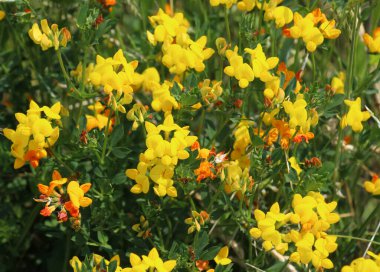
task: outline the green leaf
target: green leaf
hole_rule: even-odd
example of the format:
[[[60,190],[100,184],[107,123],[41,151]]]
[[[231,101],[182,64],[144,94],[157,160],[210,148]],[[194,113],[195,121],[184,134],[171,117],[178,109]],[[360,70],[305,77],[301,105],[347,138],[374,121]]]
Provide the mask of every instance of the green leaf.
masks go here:
[[[78,28],[83,29],[85,28],[86,22],[89,6],[89,5],[88,1],[83,1],[79,11],[78,13],[77,20],[77,24]]]
[[[186,95],[188,96],[184,96],[180,101],[181,105],[184,106],[184,107],[193,105],[198,102],[198,99],[196,95]]]
[[[131,151],[129,148],[123,147],[113,147],[111,152],[112,152],[113,155],[117,158],[122,159],[126,157]]]
[[[117,262],[118,261],[114,260],[113,261],[109,263],[107,272],[115,272],[117,268]]]
[[[108,239],[107,234],[106,236],[103,232],[99,231],[98,230],[97,235],[98,241],[103,245],[107,245]]]
[[[205,247],[208,245],[209,239],[207,232],[203,231],[199,232],[195,237],[194,242],[194,248],[196,259],[200,259],[200,255],[201,255]]]
[[[115,146],[122,138],[124,135],[124,128],[122,124],[120,124],[114,128],[112,132],[110,140],[110,144],[111,146]]]
[[[296,85],[297,81],[296,77],[293,77],[288,84],[285,90],[284,89],[285,95],[286,96],[288,96],[290,93],[291,92],[293,91]]]
[[[170,249],[168,256],[169,259],[174,259],[176,258],[176,254],[178,247],[178,243],[175,241],[174,241]]]
[[[218,253],[221,247],[219,246],[214,246],[210,248],[205,251],[200,255],[200,259],[203,260],[211,260],[215,258],[215,257]]]
[[[117,184],[115,185],[122,184],[126,183],[127,179],[127,178],[124,172],[116,174],[112,180],[112,184]]]

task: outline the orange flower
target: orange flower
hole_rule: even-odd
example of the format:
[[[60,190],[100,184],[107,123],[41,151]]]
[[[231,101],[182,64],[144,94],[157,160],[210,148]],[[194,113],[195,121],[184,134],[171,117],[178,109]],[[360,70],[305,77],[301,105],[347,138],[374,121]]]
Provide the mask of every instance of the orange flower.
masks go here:
[[[212,170],[210,170],[214,168],[213,164],[207,161],[203,161],[202,163],[201,161],[199,168],[194,171],[195,175],[197,175],[197,182],[201,182],[200,181],[209,177],[209,178],[214,179],[215,177],[215,176]]]
[[[196,267],[197,267],[199,271],[203,271],[208,269],[209,267],[209,261],[205,260],[197,260],[196,263]]]
[[[195,141],[191,147],[191,151],[199,150],[200,149],[200,145],[198,141]]]
[[[45,149],[41,149],[39,150],[30,150],[24,155],[24,159],[25,161],[29,161],[31,166],[34,168],[37,168],[39,164],[39,160],[46,157],[47,155],[47,153]]]
[[[44,209],[43,208],[40,212],[40,214],[43,216],[47,217],[51,215],[51,213],[57,208],[54,206],[45,206]]]
[[[298,133],[293,139],[293,142],[297,143],[301,143],[303,140],[307,143],[309,143],[309,140],[314,138],[314,134],[311,132],[307,132],[306,134],[302,133]]]

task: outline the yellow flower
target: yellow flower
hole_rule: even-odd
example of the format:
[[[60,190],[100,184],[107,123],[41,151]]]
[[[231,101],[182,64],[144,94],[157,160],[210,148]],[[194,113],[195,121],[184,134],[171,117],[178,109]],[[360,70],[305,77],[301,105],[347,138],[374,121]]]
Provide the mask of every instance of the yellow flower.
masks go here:
[[[267,21],[274,20],[276,25],[276,28],[280,28],[289,23],[293,20],[293,13],[291,9],[287,7],[283,6],[278,6],[277,8],[276,4],[272,5],[273,1],[270,1],[268,7],[265,12],[264,16],[264,20]]]
[[[372,258],[367,259],[362,257],[356,259],[352,261],[350,265],[347,265],[342,268],[341,272],[359,272],[376,271],[380,271],[380,254],[376,254],[372,252],[368,251],[368,255],[374,258],[376,260],[370,259]]]
[[[319,27],[320,30],[324,37],[325,38],[330,39],[334,39],[338,38],[341,33],[341,31],[340,30],[335,28],[335,20],[331,20],[331,21],[326,20],[326,21],[322,23]]]
[[[369,112],[367,111],[361,111],[361,98],[359,97],[354,101],[348,100],[344,100],[345,104],[349,107],[348,113],[342,117],[341,123],[341,127],[343,128],[347,126],[351,126],[353,131],[355,132],[359,132],[363,130],[363,127],[362,122],[364,122],[368,120],[371,116]]]
[[[298,176],[302,171],[302,170],[297,162],[296,158],[293,156],[288,159],[288,160],[291,166],[297,173]]]
[[[58,120],[61,118],[59,114],[61,107],[60,103],[58,102],[51,107],[44,106],[41,108],[32,100],[26,115],[22,113],[16,113],[15,116],[19,123],[16,130],[6,128],[3,130],[5,137],[12,141],[11,152],[12,156],[16,159],[14,164],[14,168],[17,169],[23,166],[28,160],[35,169],[39,164],[39,160],[47,156],[46,148],[52,147],[59,137],[59,127],[52,127],[52,120]],[[46,118],[41,118],[42,111],[46,116]]]
[[[254,76],[260,79],[261,81],[266,82],[272,80],[273,78],[269,71],[270,70],[277,66],[279,60],[277,57],[273,57],[267,58],[264,53],[261,44],[258,44],[256,48],[255,49],[245,48],[245,52],[249,53],[251,56],[251,64],[254,74]]]
[[[229,249],[226,245],[225,247],[221,248],[217,255],[214,259],[215,262],[220,265],[227,265],[231,263],[231,259],[228,258]]]
[[[1,21],[5,18],[6,14],[6,12],[2,10],[0,10],[0,21]]]
[[[142,74],[143,80],[142,85],[144,90],[147,90],[153,92],[157,85],[158,84],[160,83],[160,76],[156,68],[152,67],[148,67],[150,68],[145,69],[143,73]]]
[[[372,179],[372,181],[365,181],[364,183],[364,187],[367,192],[370,193],[375,196],[378,195],[380,195],[380,178],[376,175],[374,175]]]
[[[41,23],[41,30],[37,23],[33,24],[31,29],[28,32],[29,36],[33,41],[35,43],[41,46],[42,50],[45,51],[53,46],[57,51],[60,45],[66,48],[67,42],[71,40],[71,34],[66,28],[58,29],[58,25],[52,24],[50,28],[46,19],[42,19],[40,23]]]
[[[344,72],[340,72],[338,77],[333,77],[331,83],[331,88],[334,92],[334,94],[344,94],[345,92],[344,88],[345,74]]]
[[[140,155],[140,160],[137,169],[129,169],[126,171],[126,175],[137,183],[132,187],[131,192],[137,194],[142,193],[148,193],[149,189],[149,181],[148,176],[154,183],[154,193],[161,197],[168,195],[172,197],[177,197],[177,191],[173,184],[174,168],[177,164],[179,160],[187,159],[190,155],[186,149],[192,145],[198,138],[194,136],[189,136],[190,132],[187,127],[181,127],[174,123],[172,115],[168,114],[163,123],[157,126],[149,122],[145,122],[145,128],[147,132],[146,144],[147,148],[145,152]]]
[[[246,88],[249,84],[251,82],[254,80],[254,73],[251,66],[246,63],[243,62],[243,58],[238,53],[238,48],[239,47],[235,46],[234,50],[227,50],[226,52],[226,56],[228,60],[230,65],[224,68],[224,73],[231,77],[235,77],[239,82],[240,89],[241,88]]]
[[[363,37],[364,42],[368,48],[369,52],[372,53],[380,53],[380,27],[378,27],[373,31],[373,35],[371,36],[367,33],[364,34]]]
[[[148,256],[143,255],[142,257],[143,261],[148,267],[157,269],[157,271],[168,272],[172,271],[176,265],[176,260],[163,261],[159,256],[159,254],[156,248],[154,248],[149,252]]]
[[[120,266],[120,257],[117,255],[116,255],[109,260],[105,259],[103,256],[96,254],[92,254],[93,262],[93,267],[92,271],[95,271],[102,261],[103,259],[107,268],[106,268],[108,271],[108,267],[111,262],[116,262],[116,272],[120,272],[124,271]],[[74,272],[78,272],[82,271],[82,263],[77,256],[73,256],[69,263],[72,268],[73,268]]]
[[[93,201],[89,198],[84,196],[85,193],[90,189],[91,185],[90,183],[86,183],[81,185],[76,181],[71,181],[68,185],[67,191],[69,195],[71,201],[74,207],[78,209],[81,207],[85,207],[89,206],[92,202]]]
[[[238,1],[236,0],[210,0],[210,5],[214,7],[217,6],[222,5],[226,5],[227,8],[232,8],[230,7]]]
[[[308,16],[302,17],[297,11],[294,15],[294,26],[290,28],[290,35],[294,38],[302,38],[305,44],[308,51],[313,52],[316,50],[317,46],[323,43],[324,39],[323,35],[318,28],[314,26],[313,18],[315,18],[310,14],[306,15]]]

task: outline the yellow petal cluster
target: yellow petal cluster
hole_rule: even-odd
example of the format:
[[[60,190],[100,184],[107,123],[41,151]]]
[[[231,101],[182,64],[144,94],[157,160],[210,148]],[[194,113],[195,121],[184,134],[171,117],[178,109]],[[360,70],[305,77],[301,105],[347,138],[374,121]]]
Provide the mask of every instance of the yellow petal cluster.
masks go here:
[[[177,197],[177,190],[173,185],[174,167],[178,164],[178,160],[183,160],[189,158],[189,153],[185,149],[193,144],[197,140],[197,136],[189,136],[190,130],[186,127],[181,127],[174,123],[172,115],[168,114],[163,123],[157,126],[149,122],[145,122],[145,126],[147,133],[146,143],[147,149],[144,153],[140,154],[140,160],[136,169],[130,169],[126,170],[126,175],[137,183],[131,188],[131,192],[137,194],[144,193],[148,193],[150,184],[149,179],[153,181],[155,194],[161,197],[168,195],[172,197]]]
[[[370,193],[375,196],[380,195],[380,178],[376,175],[374,175],[371,181],[365,181],[364,183],[364,187],[367,192]]]
[[[92,85],[96,87],[102,87],[102,90],[111,97],[110,102],[114,101],[118,101],[114,107],[118,110],[125,111],[119,105],[124,105],[132,102],[133,86],[136,85],[140,85],[143,79],[141,75],[135,72],[138,65],[137,60],[129,62],[124,56],[123,52],[120,48],[112,58],[104,58],[99,55],[97,55],[95,64],[92,71],[89,74],[89,78]]]
[[[203,100],[208,104],[212,103],[210,102],[215,102],[222,94],[223,93],[223,89],[221,85],[222,83],[222,81],[212,81],[209,79],[205,79],[200,85],[200,90],[202,97]]]
[[[91,264],[93,266],[91,271],[97,271],[97,269],[102,262],[103,261],[105,262],[106,268],[105,272],[107,272],[109,267],[110,262],[116,262],[116,268],[115,272],[121,272],[126,270],[120,267],[120,259],[119,255],[117,255],[113,256],[110,260],[105,259],[103,256],[96,254],[92,254],[93,263],[92,261]],[[74,256],[69,262],[71,267],[72,267],[74,272],[80,272],[82,271],[82,267],[83,265],[81,260],[76,256]]]
[[[230,7],[238,1],[236,0],[210,0],[210,5],[214,7],[221,5],[225,5],[227,9],[228,8],[232,8]]]
[[[329,21],[319,8],[307,14],[304,18],[303,16],[297,12],[294,15],[294,25],[289,29],[289,33],[291,37],[297,39],[302,38],[309,52],[314,52],[318,46],[322,44],[325,39],[334,39],[338,38],[341,32],[339,29],[335,28],[335,20]]]
[[[144,255],[141,256],[141,257],[136,254],[132,253],[130,255],[130,259],[131,267],[128,267],[121,270],[121,272],[131,272],[150,271],[170,272],[175,268],[176,264],[176,260],[172,260],[164,261],[160,258],[159,254],[156,248],[154,248],[149,252],[148,256]]]
[[[368,120],[371,116],[369,112],[367,111],[361,111],[361,98],[359,97],[354,100],[355,101],[348,100],[344,100],[344,102],[349,108],[348,112],[342,118],[341,123],[341,127],[343,128],[347,126],[351,126],[353,131],[356,132],[360,132],[364,129],[363,128],[362,122],[364,122]]]
[[[160,9],[156,15],[149,17],[150,22],[154,28],[154,33],[147,31],[147,38],[152,45],[156,45],[158,42],[162,43],[162,47],[161,47],[163,55],[161,60],[164,65],[169,69],[170,73],[179,75],[184,73],[187,69],[193,69],[198,72],[202,72],[205,68],[204,61],[210,58],[213,54],[214,50],[210,48],[206,48],[207,40],[207,36],[201,36],[197,41],[192,40],[187,33],[190,26],[188,22],[184,17],[183,13],[176,13],[172,16],[171,16]]]
[[[361,257],[356,259],[352,261],[350,265],[347,265],[342,268],[341,272],[365,272],[370,271],[379,272],[380,270],[380,253],[376,254],[370,251],[368,251],[368,255],[373,258],[365,258]]]
[[[380,27],[378,27],[373,31],[373,35],[371,36],[367,33],[364,34],[363,37],[364,42],[368,48],[369,52],[372,53],[380,53]]]
[[[298,94],[295,102],[288,101],[284,101],[282,104],[286,113],[289,115],[289,127],[293,129],[299,127],[304,134],[310,130],[310,126],[315,126],[318,122],[318,116],[316,112],[311,110],[309,114],[306,107],[307,107],[307,103],[304,99],[303,94]]]
[[[144,239],[148,238],[151,235],[150,230],[151,230],[149,226],[149,222],[142,214],[140,217],[140,222],[136,224],[133,225],[132,228],[133,231],[137,232],[137,237],[141,237]]]
[[[230,264],[232,261],[232,260],[228,258],[229,250],[227,246],[225,246],[220,249],[217,255],[214,259],[214,260],[218,265],[222,265],[222,266]]]
[[[333,268],[333,264],[328,256],[337,249],[336,236],[328,235],[326,232],[332,224],[337,223],[340,219],[339,215],[333,212],[338,204],[334,201],[327,204],[322,195],[316,192],[309,192],[308,196],[303,197],[298,194],[294,195],[292,203],[292,211],[288,213],[281,213],[277,202],[272,205],[269,212],[265,213],[258,209],[253,212],[258,225],[250,230],[250,235],[255,239],[263,239],[263,248],[267,251],[274,249],[284,255],[288,250],[290,242],[294,244],[297,250],[290,254],[290,261],[297,263],[301,263],[306,265],[310,263],[317,269],[329,269]],[[279,230],[283,227],[284,231]]]
[[[274,79],[273,75],[268,71],[272,69],[277,65],[279,60],[277,57],[273,57],[267,58],[264,53],[261,44],[258,44],[255,49],[246,48],[243,50],[250,55],[250,64],[245,63],[242,56],[238,52],[238,48],[236,45],[233,50],[226,50],[226,57],[229,62],[229,66],[224,68],[224,73],[231,77],[235,77],[239,82],[240,88],[246,88],[255,78],[259,78],[262,82],[266,82],[270,81]]]
[[[345,74],[344,72],[340,72],[338,76],[333,77],[331,83],[331,88],[335,95],[336,94],[344,94],[345,92],[344,88]]]
[[[31,100],[29,110],[27,110],[27,114],[17,113],[14,115],[19,123],[17,126],[16,130],[6,128],[3,130],[5,137],[12,141],[11,152],[12,156],[15,157],[14,168],[17,169],[23,166],[28,160],[33,167],[37,167],[40,159],[47,156],[46,148],[52,147],[59,137],[59,130],[58,126],[54,127],[52,125],[52,120],[58,121],[62,118],[59,114],[61,109],[61,105],[59,101],[50,108],[46,106],[39,107],[37,103]],[[41,113],[45,113],[45,117],[41,117]]]
[[[36,44],[40,45],[43,51],[47,50],[52,47],[57,51],[60,45],[66,48],[67,42],[71,40],[71,35],[67,28],[59,29],[57,24],[52,24],[51,27],[48,24],[48,20],[44,19],[40,21],[41,27],[36,23],[33,24],[32,27],[28,32],[29,36],[33,41]]]

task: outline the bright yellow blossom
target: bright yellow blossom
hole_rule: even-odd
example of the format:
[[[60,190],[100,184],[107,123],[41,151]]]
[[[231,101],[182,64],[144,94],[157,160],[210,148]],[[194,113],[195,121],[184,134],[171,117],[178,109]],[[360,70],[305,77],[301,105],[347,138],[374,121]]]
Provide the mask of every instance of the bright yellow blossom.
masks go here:
[[[229,249],[226,245],[225,247],[221,248],[217,255],[214,259],[215,262],[220,265],[227,265],[231,263],[231,259],[228,258]]]
[[[345,92],[344,88],[345,74],[344,72],[340,72],[338,77],[333,77],[331,83],[331,88],[334,92],[334,94],[344,94]]]
[[[373,35],[371,36],[367,33],[364,34],[363,37],[364,42],[368,48],[369,52],[372,53],[380,53],[380,27],[378,27],[373,31]]]
[[[71,40],[71,35],[67,28],[62,28],[60,31],[57,24],[52,24],[50,28],[46,19],[42,19],[40,23],[41,23],[41,30],[37,23],[34,23],[32,27],[28,32],[29,36],[33,41],[36,44],[40,45],[43,51],[44,51],[52,47],[57,51],[60,45],[66,48],[67,42]]]
[[[365,181],[364,183],[364,187],[367,192],[370,193],[375,196],[380,195],[380,178],[376,175],[374,175],[371,181]]]
[[[371,116],[369,112],[367,111],[361,111],[361,98],[359,97],[354,100],[355,101],[348,100],[344,100],[344,102],[349,108],[348,113],[342,117],[341,123],[341,127],[343,128],[347,126],[351,126],[353,131],[356,132],[360,132],[364,129],[363,128],[362,122],[364,122],[368,120]]]
[[[23,166],[28,160],[35,169],[39,164],[39,160],[47,156],[46,148],[52,147],[59,137],[59,127],[52,127],[52,121],[54,120],[59,123],[61,106],[60,102],[55,103],[51,108],[44,106],[40,108],[37,103],[32,100],[26,115],[22,113],[16,113],[15,116],[19,123],[16,130],[6,128],[3,130],[5,137],[12,141],[11,152],[12,156],[16,159],[14,164],[14,168],[17,169]],[[42,111],[46,116],[46,118],[41,118]]]

